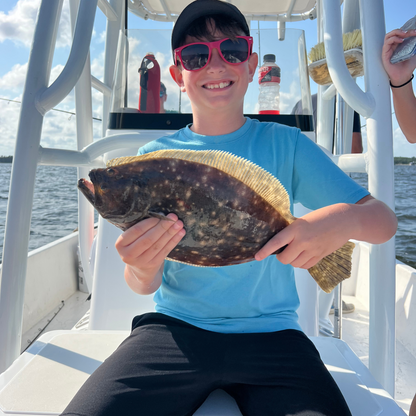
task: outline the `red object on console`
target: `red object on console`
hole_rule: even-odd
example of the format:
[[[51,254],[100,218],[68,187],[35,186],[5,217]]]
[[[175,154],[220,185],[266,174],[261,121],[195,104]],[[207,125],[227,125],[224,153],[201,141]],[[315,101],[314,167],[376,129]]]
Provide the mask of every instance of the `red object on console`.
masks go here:
[[[139,107],[138,108],[140,112],[147,113],[160,113],[160,101],[159,97],[160,91],[160,67],[155,57],[152,53],[148,53],[143,59],[140,67],[138,71],[140,75]]]

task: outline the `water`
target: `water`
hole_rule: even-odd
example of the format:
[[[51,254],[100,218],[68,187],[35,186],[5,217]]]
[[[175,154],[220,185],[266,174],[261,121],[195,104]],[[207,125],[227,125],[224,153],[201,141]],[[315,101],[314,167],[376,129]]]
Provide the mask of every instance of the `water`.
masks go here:
[[[29,251],[37,248],[73,232],[77,225],[77,203],[78,193],[76,185],[77,179],[76,168],[63,167],[39,166],[37,172],[30,234]],[[396,213],[398,217],[399,225],[396,237],[396,254],[398,259],[416,268],[416,166],[395,165]],[[6,211],[11,169],[11,164],[0,164],[0,262],[2,257]],[[351,176],[362,186],[367,187],[367,175],[355,173]]]
[[[396,258],[416,269],[416,165],[395,165],[394,171],[395,177],[395,208],[398,219],[398,230],[396,234]],[[367,174],[354,173],[350,176],[361,185],[367,188],[368,182]]]
[[[77,200],[78,194],[76,185],[77,181],[77,169],[72,167],[38,166],[36,178],[29,245],[29,251],[35,249],[71,233],[76,229],[78,220],[77,208],[78,204]],[[11,164],[4,164],[0,163],[0,261],[2,260],[4,236],[8,194],[11,170]]]

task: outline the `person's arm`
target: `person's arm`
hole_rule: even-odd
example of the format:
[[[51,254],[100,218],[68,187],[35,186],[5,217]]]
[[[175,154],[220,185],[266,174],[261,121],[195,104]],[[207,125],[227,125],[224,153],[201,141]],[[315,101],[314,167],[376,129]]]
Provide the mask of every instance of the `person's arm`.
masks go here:
[[[394,107],[398,123],[405,136],[410,143],[416,143],[416,123],[413,121],[416,113],[416,98],[413,91],[412,81],[399,88],[394,88],[404,84],[411,79],[412,74],[416,67],[416,55],[410,59],[396,64],[391,64],[390,59],[394,51],[407,37],[416,36],[416,30],[405,32],[399,29],[390,32],[386,35],[382,51],[382,59],[383,65],[390,79]]]
[[[416,98],[413,91],[412,84],[411,82],[403,87],[399,88],[392,88],[393,96],[393,102],[397,120],[400,127],[407,140],[411,143],[416,143],[416,125],[415,121],[416,107]]]
[[[262,260],[283,246],[288,245],[281,253],[276,256],[278,260],[284,264],[290,264],[295,267],[308,269],[313,266],[324,257],[330,254],[342,246],[350,239],[354,239],[375,244],[384,243],[394,236],[397,228],[397,219],[394,213],[388,206],[369,195],[354,204],[339,203],[315,210],[296,220],[271,239],[255,256],[256,260]]]
[[[124,232],[117,240],[115,246],[122,260],[126,264],[124,276],[129,287],[135,292],[139,294],[150,294],[155,292],[161,285],[164,264],[164,260],[185,234],[182,221],[179,220],[175,214],[168,214],[167,218],[171,219],[172,221],[153,218],[145,219]]]

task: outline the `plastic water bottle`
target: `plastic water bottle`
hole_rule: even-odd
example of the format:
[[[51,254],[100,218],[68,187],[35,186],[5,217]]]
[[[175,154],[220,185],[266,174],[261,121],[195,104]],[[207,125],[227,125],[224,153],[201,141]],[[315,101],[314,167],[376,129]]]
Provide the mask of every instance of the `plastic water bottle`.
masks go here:
[[[280,68],[276,63],[276,56],[273,54],[265,54],[263,60],[264,60],[263,64],[259,69],[258,75],[259,83],[259,95],[258,99],[259,107],[259,114],[280,114]]]

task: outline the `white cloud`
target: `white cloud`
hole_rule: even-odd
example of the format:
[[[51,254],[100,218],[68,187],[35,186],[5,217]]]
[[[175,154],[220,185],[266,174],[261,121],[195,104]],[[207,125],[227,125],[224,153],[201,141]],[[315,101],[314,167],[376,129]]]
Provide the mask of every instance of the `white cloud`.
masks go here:
[[[47,147],[69,149],[76,150],[76,118],[69,114],[55,111],[51,111],[46,114],[43,125],[42,132],[41,145]],[[0,155],[12,155],[14,152],[15,142],[17,134],[19,115],[20,115],[21,105],[17,103],[11,102],[0,101],[0,137],[2,137],[0,148]],[[73,95],[68,98],[68,102],[64,102],[60,105],[60,109],[74,112],[73,101]],[[15,100],[20,100],[22,97],[16,97]]]
[[[17,93],[22,91],[24,86],[26,76],[28,63],[22,65],[18,64],[15,64],[10,71],[0,78],[0,90],[10,91],[13,92],[17,92]]]
[[[37,14],[40,2],[40,0],[20,0],[8,13],[0,12],[0,41],[2,42],[7,39],[9,39],[20,42],[27,46],[31,44]]]
[[[76,116],[58,111],[51,110],[45,115],[42,131],[41,145],[45,147],[68,149],[74,150],[77,148],[76,141]],[[0,136],[2,139],[0,142],[0,155],[9,155],[13,154],[14,150],[21,104],[13,102],[0,101]],[[16,101],[22,101],[21,95],[26,74],[27,64],[23,65],[16,65],[11,71],[0,78],[0,89],[10,93],[2,95]],[[74,89],[56,108],[60,110],[71,112],[75,112],[75,108]],[[92,89],[93,93],[93,116],[101,119],[102,107],[102,94]],[[50,82],[51,83],[57,78],[63,69],[63,65],[57,65],[52,68]],[[94,138],[101,137],[101,122],[97,121],[93,121],[93,130]],[[100,67],[100,58],[97,58],[92,65],[98,73],[98,75],[102,75],[102,64]],[[16,95],[11,97],[10,91]]]
[[[19,0],[13,8],[7,13],[0,11],[0,43],[6,40],[10,40],[28,47],[32,44],[34,31],[40,3],[40,0]],[[57,39],[57,47],[65,47],[70,45],[71,39],[69,12],[69,7],[68,2],[64,2]]]
[[[98,35],[94,28],[93,35],[93,39],[96,43],[100,43],[105,44],[106,38],[106,31],[104,30],[100,33]]]
[[[9,91],[16,93],[22,92],[25,83],[28,66],[28,62],[22,65],[18,64],[14,65],[11,70],[1,77],[0,78],[0,90]],[[58,64],[54,67],[51,70],[50,80],[49,84],[53,83],[63,70],[63,65]]]
[[[102,81],[103,81],[104,71],[104,52],[101,52],[101,54],[95,57],[91,60],[91,74]]]

